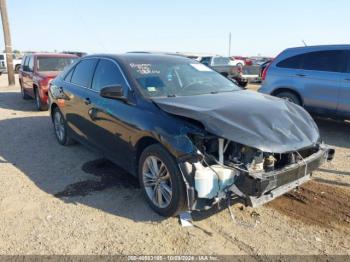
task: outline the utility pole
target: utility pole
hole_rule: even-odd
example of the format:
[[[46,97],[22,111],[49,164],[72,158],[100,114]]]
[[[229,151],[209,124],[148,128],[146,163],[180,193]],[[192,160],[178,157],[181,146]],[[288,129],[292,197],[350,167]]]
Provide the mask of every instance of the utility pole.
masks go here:
[[[5,47],[6,57],[7,63],[8,81],[10,86],[15,85],[15,80],[13,64],[13,55],[12,50],[11,37],[8,18],[7,7],[6,0],[0,0],[0,10],[2,21],[4,37]]]
[[[231,39],[232,35],[230,31],[229,36],[229,46],[228,55],[230,58],[231,54]]]

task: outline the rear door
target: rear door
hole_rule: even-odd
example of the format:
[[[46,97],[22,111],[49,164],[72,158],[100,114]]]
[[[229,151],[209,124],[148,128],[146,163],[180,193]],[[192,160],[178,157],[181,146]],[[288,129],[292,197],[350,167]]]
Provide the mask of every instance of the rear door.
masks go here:
[[[22,62],[19,74],[19,80],[22,85],[23,88],[24,86],[23,75],[26,63],[28,60],[28,56],[24,56]]]
[[[345,118],[349,119],[350,117],[350,50],[344,51],[344,53],[346,60],[346,66],[343,74],[342,75],[341,79],[338,103],[337,112],[337,116],[341,118]]]
[[[26,93],[31,96],[34,97],[33,81],[34,67],[34,57],[35,56],[31,55],[26,59],[23,69],[22,77],[23,83],[23,88],[24,88]]]
[[[299,76],[303,87],[302,94],[304,101],[304,106],[310,111],[322,115],[336,115],[340,86],[340,81],[343,73],[342,73],[344,66],[344,53],[340,50],[329,50],[327,51],[318,51],[305,54],[302,67],[302,72]]]
[[[88,131],[92,128],[89,113],[91,106],[91,90],[90,90],[92,79],[94,72],[98,59],[96,58],[87,58],[79,62],[66,76],[60,88],[67,98],[65,102],[64,108],[62,108],[66,117],[67,122],[69,126],[78,136],[78,138],[81,142],[91,144],[90,137],[89,138],[90,131]]]

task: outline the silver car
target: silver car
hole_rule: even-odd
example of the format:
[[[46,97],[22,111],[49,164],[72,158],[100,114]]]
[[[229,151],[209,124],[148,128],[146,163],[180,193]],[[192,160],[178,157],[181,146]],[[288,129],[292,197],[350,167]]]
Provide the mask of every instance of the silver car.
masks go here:
[[[323,116],[344,119],[349,119],[350,115],[350,45],[330,45],[326,46],[314,46],[285,49],[265,70],[263,74],[263,82],[259,92],[283,98],[302,106],[311,113]]]

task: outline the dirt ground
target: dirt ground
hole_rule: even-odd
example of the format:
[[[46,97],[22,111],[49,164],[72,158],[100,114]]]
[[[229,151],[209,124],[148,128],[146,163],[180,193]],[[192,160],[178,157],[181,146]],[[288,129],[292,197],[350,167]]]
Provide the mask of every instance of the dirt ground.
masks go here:
[[[314,175],[314,180],[298,189],[256,210],[238,205],[231,207],[236,220],[232,220],[227,208],[194,215],[194,228],[181,228],[178,218],[163,219],[153,212],[144,201],[136,180],[100,156],[79,145],[64,148],[56,142],[48,113],[35,111],[34,102],[21,100],[18,86],[12,88],[6,87],[6,76],[1,76],[0,84],[0,254],[168,254],[214,255],[237,254],[257,255],[263,254],[350,254],[350,124],[327,120],[316,120],[325,141],[336,148],[336,155],[334,161],[323,166]]]

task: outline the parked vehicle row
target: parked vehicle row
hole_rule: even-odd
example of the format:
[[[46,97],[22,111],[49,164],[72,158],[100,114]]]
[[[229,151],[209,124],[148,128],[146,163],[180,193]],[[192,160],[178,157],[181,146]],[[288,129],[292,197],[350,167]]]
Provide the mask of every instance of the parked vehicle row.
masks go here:
[[[49,106],[56,138],[60,144],[67,145],[77,141],[100,152],[106,157],[138,178],[145,197],[150,206],[159,214],[165,216],[175,215],[185,210],[200,210],[207,209],[220,202],[239,197],[253,207],[263,204],[308,181],[311,173],[325,161],[333,158],[334,151],[322,143],[318,129],[313,119],[303,108],[288,101],[255,92],[244,90],[209,67],[190,59],[177,56],[134,53],[121,55],[97,55],[87,56],[76,61],[50,83],[49,94]]]

